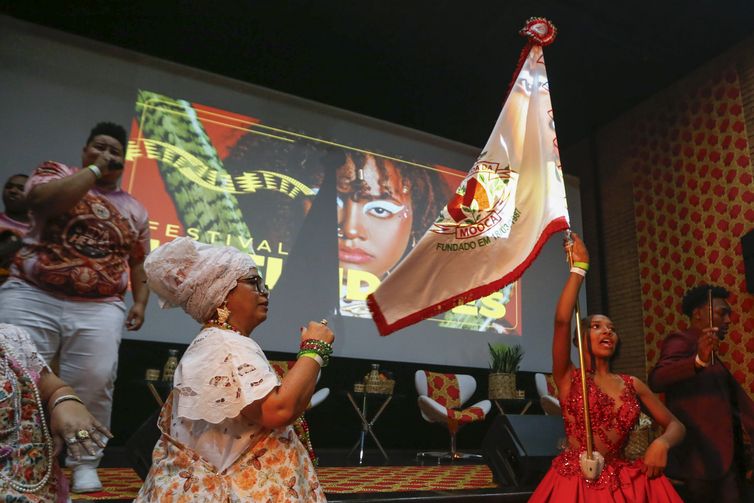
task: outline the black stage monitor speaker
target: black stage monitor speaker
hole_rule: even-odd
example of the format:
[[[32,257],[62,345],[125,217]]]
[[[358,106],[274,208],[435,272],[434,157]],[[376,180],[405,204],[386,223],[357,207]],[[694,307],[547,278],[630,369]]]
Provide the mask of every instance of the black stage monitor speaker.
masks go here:
[[[746,283],[746,288],[749,293],[754,293],[754,228],[741,237],[742,253],[744,264]]]
[[[152,462],[152,452],[161,435],[161,433],[157,425],[160,412],[160,408],[150,416],[128,440],[125,445],[127,452],[132,462],[132,466],[138,475],[144,480],[150,470]]]
[[[565,442],[565,434],[562,417],[546,415],[506,415],[496,417],[483,442],[483,454],[497,483],[519,486],[536,485],[550,467],[551,460],[559,453],[559,447]]]

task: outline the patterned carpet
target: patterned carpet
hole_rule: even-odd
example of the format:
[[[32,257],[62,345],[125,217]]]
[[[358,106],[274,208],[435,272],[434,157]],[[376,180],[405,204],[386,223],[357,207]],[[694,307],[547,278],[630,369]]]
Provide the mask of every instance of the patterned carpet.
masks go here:
[[[103,491],[85,494],[79,494],[71,493],[70,495],[73,501],[131,500],[134,500],[143,482],[131,468],[99,468],[98,473],[101,481],[104,487]],[[64,472],[68,475],[70,481],[70,470],[65,469]]]
[[[398,492],[444,490],[462,490],[491,488],[498,487],[493,481],[491,470],[485,465],[449,465],[435,466],[391,466],[369,467],[323,467],[318,469],[319,479],[326,493],[353,493]]]
[[[487,465],[456,465],[434,466],[391,466],[369,467],[322,467],[318,469],[319,479],[326,493],[366,493],[444,490],[461,490],[493,488],[498,486],[493,482],[491,473]],[[105,468],[98,471],[105,490],[95,493],[81,495],[71,494],[73,501],[133,500],[142,484],[141,480],[131,468]]]

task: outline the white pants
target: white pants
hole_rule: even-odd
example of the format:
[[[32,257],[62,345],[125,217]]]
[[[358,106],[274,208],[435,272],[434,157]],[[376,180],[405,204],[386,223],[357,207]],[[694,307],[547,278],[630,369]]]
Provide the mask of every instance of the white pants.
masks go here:
[[[109,428],[111,415],[114,384],[117,372],[118,352],[126,311],[123,301],[107,302],[70,301],[55,297],[32,285],[12,278],[0,288],[0,323],[8,323],[27,329],[40,352],[49,365],[59,351],[59,377],[74,389],[94,417],[101,423]],[[79,464],[98,465],[103,453],[101,448],[96,456],[84,456],[78,463],[68,456],[66,465],[71,466]]]

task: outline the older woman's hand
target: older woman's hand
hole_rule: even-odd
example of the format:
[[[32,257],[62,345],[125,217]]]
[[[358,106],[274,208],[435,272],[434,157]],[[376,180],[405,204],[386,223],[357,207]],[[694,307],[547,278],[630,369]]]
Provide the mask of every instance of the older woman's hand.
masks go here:
[[[323,341],[332,344],[334,340],[334,334],[327,325],[320,322],[310,321],[306,327],[302,327],[301,336],[301,341],[309,339],[314,339]]]
[[[89,412],[85,406],[73,400],[67,400],[54,407],[50,415],[50,427],[53,438],[56,456],[61,450],[63,445],[67,445],[69,454],[75,459],[85,454],[95,455],[98,447],[105,448],[106,440],[113,437],[110,431],[99,423]]]

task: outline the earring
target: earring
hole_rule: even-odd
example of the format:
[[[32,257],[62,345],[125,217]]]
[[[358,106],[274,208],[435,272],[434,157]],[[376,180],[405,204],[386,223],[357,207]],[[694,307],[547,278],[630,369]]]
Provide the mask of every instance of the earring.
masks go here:
[[[342,227],[338,226],[337,229],[337,236],[338,238],[342,238],[344,237],[344,233],[343,232]]]
[[[217,314],[217,320],[219,324],[224,324],[228,319],[231,313],[227,306],[227,302],[224,302],[222,306],[216,308]]]

